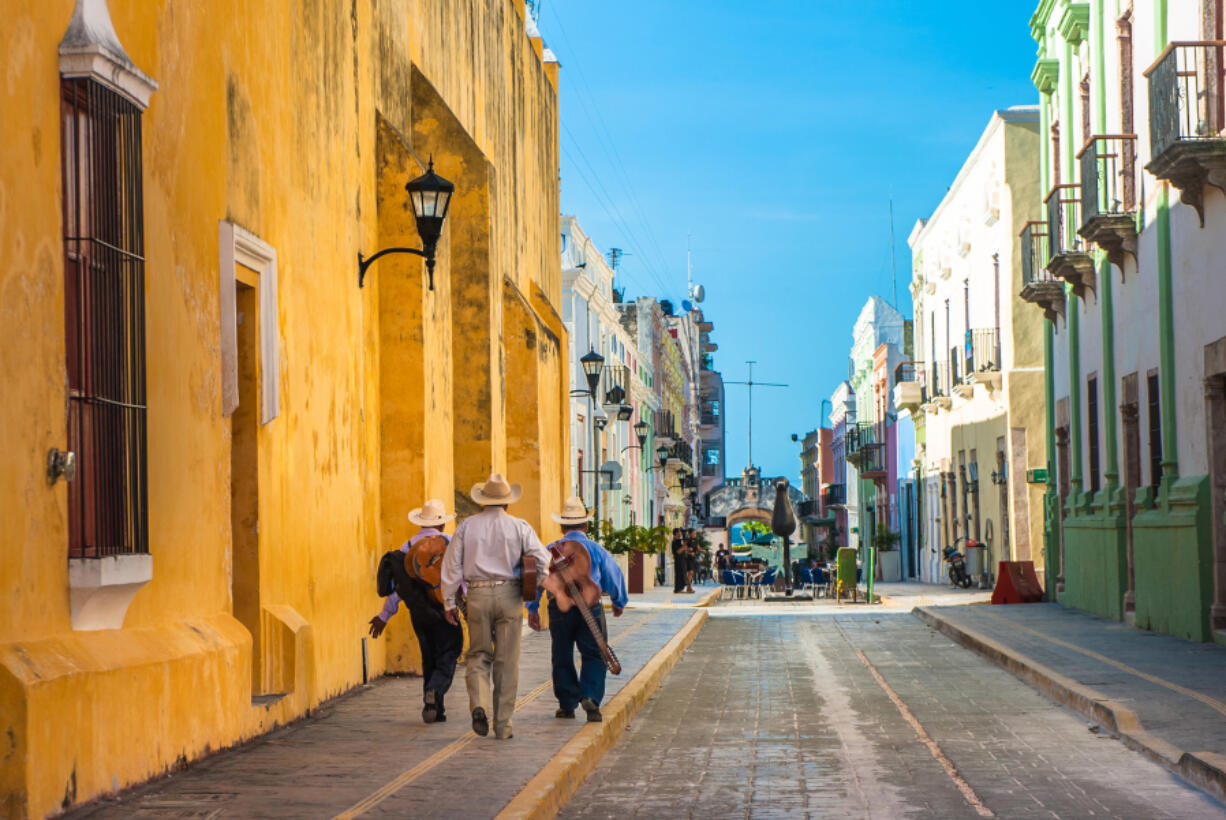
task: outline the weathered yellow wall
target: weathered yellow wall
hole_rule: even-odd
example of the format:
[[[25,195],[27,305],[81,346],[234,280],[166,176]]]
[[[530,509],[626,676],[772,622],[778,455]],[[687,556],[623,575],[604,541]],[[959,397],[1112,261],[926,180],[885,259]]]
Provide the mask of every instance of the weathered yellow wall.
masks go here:
[[[121,631],[73,633],[68,608],[66,490],[43,479],[46,450],[66,443],[57,48],[72,13],[73,0],[12,0],[0,36],[0,54],[8,55],[0,100],[9,127],[0,132],[0,364],[6,388],[0,407],[0,539],[0,737],[6,737],[0,776],[0,813],[37,816],[142,779],[273,726],[360,682],[365,623],[379,608],[372,576],[379,556],[412,533],[405,514],[429,495],[450,501],[515,456],[511,479],[535,486],[535,500],[516,513],[545,522],[569,484],[563,416],[566,336],[554,306],[560,303],[556,66],[545,66],[524,28],[522,4],[509,0],[476,3],[207,0],[152,0],[110,4],[115,29],[133,61],[160,84],[143,119],[148,370],[149,538],[155,577],[136,595]],[[281,413],[259,431],[260,591],[265,677],[294,690],[275,704],[251,705],[252,636],[231,614],[230,420],[221,414],[218,220],[232,220],[277,249],[281,368]],[[458,189],[440,247],[435,292],[425,290],[424,264],[416,257],[384,257],[357,289],[356,255],[418,240],[402,187],[431,156]],[[406,615],[369,652],[372,673],[417,665]],[[507,302],[517,303],[515,322],[502,324]]]

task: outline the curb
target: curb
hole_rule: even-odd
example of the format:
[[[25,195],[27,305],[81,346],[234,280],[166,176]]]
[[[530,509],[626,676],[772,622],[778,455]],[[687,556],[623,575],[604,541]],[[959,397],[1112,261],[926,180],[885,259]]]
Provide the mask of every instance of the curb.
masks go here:
[[[716,600],[722,590],[722,588],[718,586],[701,598],[698,602],[693,605],[697,608],[707,608]]]
[[[497,815],[498,820],[550,820],[562,809],[607,751],[626,729],[631,719],[655,692],[685,650],[695,639],[709,616],[708,610],[697,610],[671,640],[613,697],[602,711],[604,719],[600,724],[587,724],[557,753]]]
[[[930,627],[1007,670],[1013,675],[1057,702],[1106,727],[1120,738],[1125,745],[1141,753],[1220,800],[1226,800],[1226,757],[1210,752],[1187,752],[1145,730],[1133,710],[1085,685],[1078,683],[966,626],[956,624],[925,607],[916,607],[911,613]]]

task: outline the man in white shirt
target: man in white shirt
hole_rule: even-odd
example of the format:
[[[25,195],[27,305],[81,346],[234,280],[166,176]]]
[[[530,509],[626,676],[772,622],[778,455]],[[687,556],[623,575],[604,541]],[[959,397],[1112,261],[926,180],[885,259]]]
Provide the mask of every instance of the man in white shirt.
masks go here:
[[[490,710],[493,714],[495,736],[500,739],[512,738],[512,719],[517,693],[520,646],[523,618],[522,564],[524,555],[534,556],[539,579],[546,576],[550,558],[529,522],[507,514],[506,507],[521,498],[522,486],[509,484],[501,474],[494,473],[486,482],[475,485],[469,495],[485,509],[461,522],[443,561],[442,587],[447,620],[456,625],[459,621],[456,597],[462,582],[468,584],[467,617],[470,647],[466,656],[466,677],[474,733],[488,735]]]

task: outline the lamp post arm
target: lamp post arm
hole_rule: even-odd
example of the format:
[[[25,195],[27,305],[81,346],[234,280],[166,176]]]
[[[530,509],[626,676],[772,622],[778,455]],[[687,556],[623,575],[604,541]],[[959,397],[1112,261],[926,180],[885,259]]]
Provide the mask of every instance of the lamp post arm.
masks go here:
[[[359,271],[359,288],[363,287],[364,278],[367,270],[372,264],[383,256],[395,253],[406,253],[420,256],[426,259],[432,273],[433,265],[432,254],[420,249],[401,247],[392,247],[380,251],[367,258],[360,252],[358,253]],[[431,290],[432,288],[432,275],[431,277]]]

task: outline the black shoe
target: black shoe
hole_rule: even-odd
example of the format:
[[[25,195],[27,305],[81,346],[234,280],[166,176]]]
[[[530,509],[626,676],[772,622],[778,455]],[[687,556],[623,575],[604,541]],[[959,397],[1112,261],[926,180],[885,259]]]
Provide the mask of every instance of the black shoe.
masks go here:
[[[598,705],[590,698],[581,698],[580,705],[586,713],[588,722],[600,722],[603,720],[601,712]]]
[[[575,709],[558,708],[555,713],[555,718],[564,719],[575,719]]]
[[[483,708],[478,707],[472,711],[472,729],[478,736],[486,736],[489,732],[489,721]]]
[[[437,721],[440,713],[437,701],[438,700],[436,692],[431,689],[426,689],[424,695],[424,706],[422,712],[423,721],[428,724],[433,723]]]
[[[436,717],[435,720],[436,723],[446,722],[446,716],[444,712],[439,712]]]

